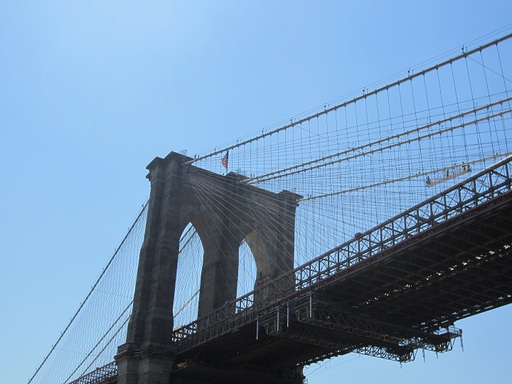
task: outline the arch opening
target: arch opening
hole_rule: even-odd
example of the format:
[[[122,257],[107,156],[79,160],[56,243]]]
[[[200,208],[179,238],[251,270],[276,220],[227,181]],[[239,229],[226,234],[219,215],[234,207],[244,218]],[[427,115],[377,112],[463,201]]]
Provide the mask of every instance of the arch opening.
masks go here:
[[[239,250],[238,265],[238,271],[237,290],[236,297],[240,297],[254,290],[257,274],[257,270],[256,261],[250,246],[245,239],[240,246]]]
[[[173,306],[174,329],[175,329],[192,322],[198,318],[198,312],[199,298],[204,249],[200,238],[194,226],[190,222],[185,228],[180,238],[179,247],[178,266],[177,266],[175,290]]]

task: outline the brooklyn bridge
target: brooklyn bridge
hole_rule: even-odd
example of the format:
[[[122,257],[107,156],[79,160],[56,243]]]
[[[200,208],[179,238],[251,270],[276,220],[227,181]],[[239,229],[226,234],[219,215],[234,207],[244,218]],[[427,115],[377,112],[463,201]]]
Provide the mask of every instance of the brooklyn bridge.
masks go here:
[[[146,204],[62,334],[30,378],[29,383],[97,384],[102,383],[304,383],[304,366],[351,352],[405,363],[413,361],[419,352],[449,352],[462,333],[455,322],[512,302],[512,72],[512,33],[476,47],[462,47],[459,54],[374,89],[363,89],[355,97],[292,120],[282,126],[201,155],[171,152],[163,158],[157,157],[147,165],[151,193]]]

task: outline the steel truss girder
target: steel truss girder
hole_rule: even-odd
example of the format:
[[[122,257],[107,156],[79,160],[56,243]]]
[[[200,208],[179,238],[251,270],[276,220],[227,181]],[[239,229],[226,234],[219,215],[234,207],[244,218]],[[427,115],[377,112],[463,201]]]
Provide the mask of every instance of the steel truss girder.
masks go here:
[[[460,260],[454,260],[451,265],[438,266],[438,269],[430,269],[429,275],[420,275],[418,272],[416,281],[412,284],[409,278],[403,287],[397,287],[391,291],[387,291],[386,297],[388,301],[394,296],[399,296],[408,291],[432,286],[442,280],[451,279],[456,279],[462,272],[466,273],[477,268],[480,273],[488,268],[485,266],[490,262],[496,262],[508,252],[489,252],[470,255],[465,254],[465,259],[457,257]],[[473,286],[476,284],[474,280],[469,283],[461,281],[462,286],[467,285]],[[367,305],[371,302],[363,302],[356,305],[357,307]],[[395,276],[390,274],[388,277],[395,278]],[[466,294],[461,299],[469,297]],[[428,250],[433,251],[432,248]]]
[[[308,302],[304,300],[301,304],[294,306],[289,318],[282,315],[286,311],[277,309],[260,324],[264,329],[267,335],[277,336],[281,338],[290,338],[303,343],[312,344],[324,348],[327,352],[302,364],[307,364],[327,358],[352,352],[378,357],[401,362],[406,362],[414,360],[417,348],[438,353],[449,351],[453,348],[454,340],[462,335],[462,331],[452,326],[433,332],[427,332],[420,329],[402,326],[351,314],[331,310],[327,307],[325,302],[320,301],[315,295],[311,295]]]
[[[69,383],[70,384],[104,384],[117,383],[117,366],[115,362],[112,362],[104,366],[100,367],[89,373]]]
[[[347,354],[352,352],[399,362],[409,362],[414,360],[415,356],[415,350],[406,346],[397,346],[393,347],[373,345],[365,345],[359,341],[350,337],[334,332],[326,332],[323,328],[302,324],[298,324],[286,330],[281,336],[295,340],[299,342],[314,345],[324,348],[325,352],[314,357],[305,360],[297,364],[302,366],[337,356]]]
[[[378,293],[370,298],[355,304],[352,308],[365,312],[384,317],[396,313],[403,312],[405,308],[421,308],[428,304],[429,312],[433,317],[430,323],[432,327],[438,327],[469,315],[481,312],[490,306],[498,306],[510,302],[511,284],[510,279],[506,280],[500,285],[500,276],[510,269],[511,246],[505,245],[497,249],[486,252],[461,255],[454,260],[452,265],[447,265],[420,279],[414,284],[408,283],[400,287]],[[453,307],[446,318],[446,306],[450,303],[457,302],[461,310]],[[492,287],[485,284],[491,274],[496,285]],[[435,285],[444,284],[445,288],[441,291],[434,289]],[[409,296],[414,293],[415,297],[413,302]],[[468,313],[464,314],[463,308],[469,309]]]
[[[277,287],[286,286],[290,288],[282,290],[277,289],[274,296],[267,301],[255,304],[253,299],[257,292],[252,292],[217,310],[205,318],[192,323],[174,332],[173,341],[178,345],[178,349],[188,349],[234,329],[254,321],[256,317],[298,296],[301,292],[319,288],[328,289],[329,285],[337,284],[353,275],[356,271],[364,269],[398,252],[405,252],[417,242],[443,232],[461,216],[466,220],[491,207],[499,200],[510,200],[512,184],[512,157],[509,157],[463,182],[406,211],[309,262],[294,271],[294,276],[284,276],[269,283]],[[434,322],[433,327],[442,323]]]
[[[406,327],[351,314],[333,311],[323,307],[316,307],[311,314],[307,308],[297,312],[296,311],[297,321],[312,324],[320,327],[345,333],[381,344],[383,343],[390,346],[406,346],[415,349],[419,348],[436,352],[444,352],[452,349],[452,340],[461,336],[462,331],[452,326],[443,332],[427,332],[414,328]]]

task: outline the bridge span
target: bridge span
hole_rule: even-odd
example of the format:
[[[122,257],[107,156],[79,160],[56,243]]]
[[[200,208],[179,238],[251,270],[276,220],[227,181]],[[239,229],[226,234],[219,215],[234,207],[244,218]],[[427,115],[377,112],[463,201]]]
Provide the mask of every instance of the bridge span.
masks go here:
[[[171,376],[174,382],[191,382],[216,379],[212,382],[237,382],[241,380],[248,383],[295,383],[301,381],[301,367],[320,360],[353,352],[404,362],[413,360],[418,350],[441,352],[449,351],[462,332],[454,326],[455,321],[511,303],[512,294],[512,156],[365,232],[356,234],[354,238],[254,291],[173,332],[172,350],[152,353],[171,353],[175,358]],[[112,363],[76,380],[72,384],[116,383],[117,367]]]
[[[392,83],[357,92],[357,96],[285,123],[207,154],[188,156],[185,151],[154,159],[148,166],[151,189],[149,200],[71,320],[28,383],[108,384],[304,383],[304,366],[340,355],[358,353],[405,363],[428,350],[437,353],[450,351],[463,332],[455,326],[457,321],[512,302],[512,141],[510,123],[512,116],[512,33],[480,46],[462,48],[456,55],[427,68],[412,70]]]

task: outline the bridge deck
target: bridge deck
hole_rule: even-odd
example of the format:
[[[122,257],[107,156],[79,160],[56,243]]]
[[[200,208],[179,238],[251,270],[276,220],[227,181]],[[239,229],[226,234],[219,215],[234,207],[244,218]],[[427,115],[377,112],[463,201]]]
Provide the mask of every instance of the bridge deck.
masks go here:
[[[336,284],[323,290],[323,294],[350,307],[352,311],[397,324],[432,329],[451,324],[458,319],[512,302],[512,264],[511,260],[512,232],[512,216],[511,191],[478,207],[468,211],[406,241],[373,259],[364,262],[351,270],[346,270],[343,277],[337,280]]]
[[[354,351],[402,361],[412,360],[415,348],[423,348],[441,352],[450,349],[452,339],[460,335],[459,331],[449,328],[456,320],[509,303],[512,299],[512,193],[508,192],[477,207],[396,245],[378,255],[344,270],[335,276],[311,287],[308,294],[290,298],[276,305],[276,309],[253,318],[251,322],[219,336],[178,352],[178,358],[184,375],[187,367],[192,368],[195,357],[200,356],[202,361],[223,361],[224,364],[287,367]],[[190,369],[195,375],[199,372],[195,369]],[[447,328],[442,332],[436,332],[441,328]]]
[[[402,361],[412,361],[418,348],[442,352],[451,349],[453,340],[462,333],[452,326],[456,320],[512,302],[512,222],[511,157],[407,211],[295,270],[293,283],[287,275],[266,290],[275,292],[264,302],[255,301],[258,292],[240,299],[205,318],[175,332],[178,364],[176,374],[198,373],[194,361],[229,364],[279,368],[299,366],[333,356],[356,352]]]

